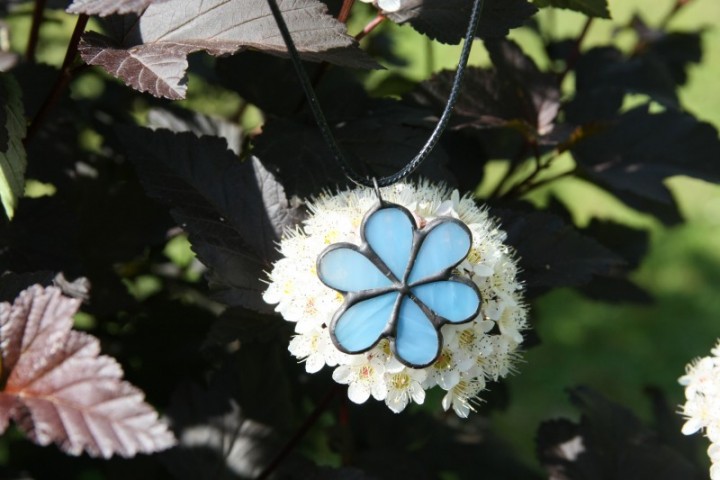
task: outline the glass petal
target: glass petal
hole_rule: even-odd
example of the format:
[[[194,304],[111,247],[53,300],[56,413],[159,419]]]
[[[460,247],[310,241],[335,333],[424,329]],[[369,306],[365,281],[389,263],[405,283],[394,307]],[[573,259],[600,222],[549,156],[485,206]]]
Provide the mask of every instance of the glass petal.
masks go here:
[[[384,330],[390,318],[396,300],[399,294],[394,291],[383,295],[360,301],[349,308],[338,317],[334,324],[334,335],[336,344],[347,352],[354,353],[365,351],[377,342]]]
[[[369,259],[359,252],[351,248],[340,247],[325,251],[321,256],[318,265],[318,275],[322,282],[333,289],[345,292],[353,292],[391,286],[391,282]]]
[[[471,245],[471,238],[467,230],[463,228],[457,222],[445,221],[438,224],[427,233],[419,250],[411,273],[408,280],[409,285],[430,276],[434,275],[457,264],[468,255]]]
[[[395,351],[398,357],[405,363],[416,366],[426,366],[436,359],[440,350],[440,345],[438,333],[435,327],[414,301],[405,296],[399,310],[395,343]]]
[[[472,319],[477,315],[480,304],[480,299],[477,291],[470,286],[462,282],[456,281],[439,281],[425,284],[412,288],[412,292],[430,309],[436,314],[451,322],[463,322]]]
[[[364,229],[364,236],[367,243],[399,280],[403,279],[409,262],[412,247],[414,226],[406,211],[399,208],[390,207],[379,209],[366,219]]]

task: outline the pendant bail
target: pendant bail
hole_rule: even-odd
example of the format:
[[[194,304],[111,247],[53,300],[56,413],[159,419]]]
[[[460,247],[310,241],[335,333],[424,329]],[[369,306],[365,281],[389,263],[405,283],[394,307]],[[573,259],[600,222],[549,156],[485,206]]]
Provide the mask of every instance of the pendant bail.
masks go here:
[[[372,178],[375,193],[377,197],[379,204],[382,205],[384,204],[380,190],[376,176]]]

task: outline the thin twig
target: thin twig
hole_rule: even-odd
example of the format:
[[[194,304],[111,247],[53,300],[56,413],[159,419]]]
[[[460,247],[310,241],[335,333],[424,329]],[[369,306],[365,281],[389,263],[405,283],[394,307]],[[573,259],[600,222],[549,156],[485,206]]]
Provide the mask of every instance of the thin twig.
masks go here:
[[[44,19],[44,12],[47,0],[36,0],[34,6],[34,7],[28,42],[26,50],[26,58],[28,62],[34,63],[37,46],[39,38],[39,33],[41,25]]]
[[[81,14],[78,19],[67,49],[65,57],[59,74],[49,94],[41,106],[28,128],[27,135],[23,142],[27,143],[37,132],[40,126],[59,99],[74,75],[79,69],[73,69],[72,64],[76,57],[81,36],[85,29],[89,19],[89,15]]]
[[[434,44],[433,40],[428,37],[425,37],[425,46],[426,68],[426,76],[429,77],[434,73],[435,69],[435,63]]]
[[[312,86],[316,88],[330,67],[330,63],[324,61],[319,64],[312,78]],[[356,0],[344,0],[337,18],[340,22],[347,23],[353,6]],[[304,95],[294,112],[299,112],[304,107],[307,100]]]
[[[541,180],[535,183],[527,184],[524,188],[520,189],[513,194],[514,196],[518,197],[521,195],[525,195],[531,191],[556,181],[562,178],[574,175],[578,169],[574,168],[573,169],[562,173],[547,179]]]
[[[308,416],[295,434],[290,439],[276,456],[258,476],[256,480],[263,480],[269,477],[297,445],[307,432],[312,428],[334,399],[339,390],[337,386],[331,388],[331,389],[315,408]]]
[[[538,145],[536,141],[528,141],[528,147],[532,149],[534,158],[535,169],[531,174],[522,181],[512,187],[504,196],[513,196],[523,192],[523,189],[528,185],[543,171],[550,167],[553,161],[556,157],[551,158],[543,164],[541,160],[541,157]]]
[[[660,22],[658,26],[658,30],[666,30],[668,26],[671,21],[677,14],[681,9],[693,1],[691,0],[676,0],[676,1],[672,8]]]
[[[356,41],[360,41],[371,32],[378,26],[383,23],[386,18],[383,14],[378,14],[375,18],[368,23],[355,37]]]
[[[563,80],[567,75],[575,66],[580,57],[582,43],[586,37],[593,22],[593,17],[588,17],[580,33],[576,39],[572,50],[566,60],[566,65],[563,71],[558,75],[558,85],[562,85]]]
[[[341,23],[347,23],[351,10],[356,0],[343,0],[342,6],[337,18]]]
[[[515,157],[511,160],[507,170],[492,192],[489,197],[494,198],[498,197],[502,191],[509,180],[511,179],[515,172],[516,167],[518,166],[526,154],[530,146],[528,141],[526,140],[523,144],[522,148]]]

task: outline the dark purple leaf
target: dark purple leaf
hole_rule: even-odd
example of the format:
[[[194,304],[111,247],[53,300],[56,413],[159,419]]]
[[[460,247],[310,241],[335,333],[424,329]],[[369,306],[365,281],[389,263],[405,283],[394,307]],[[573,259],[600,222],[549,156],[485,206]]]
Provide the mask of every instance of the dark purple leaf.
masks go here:
[[[63,295],[85,301],[89,299],[90,282],[85,278],[81,277],[73,281],[67,280],[62,272],[55,274],[50,271],[35,272],[19,274],[10,272],[3,273],[0,277],[0,302],[12,302],[19,294],[19,293],[32,285],[38,284],[42,286],[54,286],[60,289]]]
[[[703,59],[702,33],[688,32],[667,32],[658,39],[648,45],[645,54],[654,56],[665,65],[668,71],[676,85],[683,85],[687,82],[688,76],[688,68],[693,64],[699,64]]]
[[[148,127],[155,129],[163,129],[175,132],[191,132],[198,136],[210,136],[222,138],[227,142],[228,149],[237,155],[241,153],[242,132],[239,126],[217,117],[212,117],[188,110],[180,109],[166,109],[154,108],[148,112]]]
[[[467,71],[462,91],[455,109],[454,127],[458,129],[468,128],[510,127],[518,130],[526,136],[535,137],[549,134],[553,129],[556,116],[560,106],[560,92],[555,75],[541,72],[530,57],[525,55],[517,44],[508,40],[485,41],[494,66],[494,68],[471,68]],[[433,106],[437,112],[441,111],[447,100],[455,73],[448,70],[441,72],[419,86],[410,96],[413,100],[422,104]]]
[[[595,275],[607,275],[615,269],[624,267],[623,259],[594,240],[581,234],[574,227],[563,222],[560,217],[550,213],[535,211],[529,208],[515,207],[511,209],[500,207],[491,209],[491,213],[499,219],[501,227],[508,235],[507,243],[515,249],[519,257],[521,276],[532,294],[536,294],[551,288],[571,286],[580,286],[588,283]]]
[[[131,17],[110,23],[113,34],[110,37],[88,32],[78,48],[85,63],[100,66],[135,89],[170,99],[184,98],[186,91],[187,54],[198,51],[205,51],[215,56],[231,54],[248,48],[278,55],[286,55],[286,50],[266,1],[262,0],[213,0],[189,4],[184,0],[168,0],[152,4],[135,21]],[[345,25],[329,15],[326,6],[318,0],[280,0],[278,3],[303,60],[324,61],[357,68],[377,68],[378,64],[357,47],[357,42],[347,34]]]
[[[178,447],[164,454],[162,459],[176,478],[192,480],[206,476],[208,472],[213,472],[213,478],[231,479],[256,477],[282,447],[288,436],[295,407],[290,396],[288,376],[282,360],[286,354],[284,345],[279,344],[276,337],[268,341],[260,341],[247,344],[233,355],[228,357],[220,370],[214,376],[206,388],[193,384],[182,385],[175,394],[168,412],[178,439]]]
[[[88,334],[72,331],[73,317],[79,306],[79,300],[64,297],[59,289],[53,287],[43,288],[37,285],[22,292],[12,305],[5,303],[0,304],[0,346],[2,350],[3,388],[0,394],[0,426],[4,431],[10,418],[36,443],[43,445],[55,442],[66,453],[76,455],[85,452],[92,456],[108,458],[116,454],[126,457],[167,449],[175,443],[173,436],[159,420],[157,414],[144,400],[142,391],[122,380],[123,370],[113,358],[101,355],[99,341]]]
[[[68,7],[66,11],[69,13],[80,14],[104,16],[115,14],[140,13],[152,3],[159,3],[167,0],[74,0]]]
[[[678,99],[676,91],[676,84],[666,65],[655,55],[638,55],[627,57],[614,47],[598,47],[589,51],[582,56],[577,66],[577,87],[579,96],[597,89],[604,91],[611,89],[618,89],[625,93],[640,93],[649,95],[655,100],[668,106],[678,107]]]
[[[553,420],[542,424],[536,437],[538,458],[548,472],[550,480],[592,480],[630,478],[637,480],[673,480],[677,479],[698,480],[705,478],[704,468],[698,468],[680,453],[661,443],[656,433],[644,426],[634,414],[625,408],[609,401],[588,388],[577,388],[571,391],[571,399],[582,414],[579,424],[564,420]]]
[[[592,17],[606,18],[610,19],[610,14],[607,0],[534,0],[534,4],[540,7],[551,7],[568,9],[580,12]]]
[[[246,51],[230,57],[217,59],[216,69],[223,85],[237,92],[247,101],[260,109],[267,114],[282,116],[293,116],[306,104],[306,97],[297,79],[297,75],[291,62],[286,59],[251,51]],[[323,108],[325,115],[331,119],[338,116],[361,115],[368,102],[367,94],[356,76],[344,69],[329,69],[323,76],[322,81],[316,87],[316,93]],[[311,76],[322,66],[305,62],[305,67]]]
[[[610,191],[634,208],[654,213],[667,223],[677,219],[676,209],[673,198],[663,182],[666,178],[677,175],[685,175],[710,181],[720,181],[720,140],[714,127],[682,112],[670,110],[659,113],[650,113],[647,106],[641,106],[625,113],[608,128],[598,134],[590,135],[575,145],[572,152],[585,177]]]
[[[201,348],[206,352],[223,351],[239,348],[248,343],[259,342],[266,342],[274,338],[287,338],[289,324],[276,316],[268,316],[260,315],[238,308],[227,308],[213,324]]]
[[[387,14],[388,18],[399,24],[408,23],[417,31],[443,43],[457,44],[462,40],[467,29],[473,0],[411,0],[402,2],[402,10]],[[526,0],[486,0],[478,28],[477,36],[481,38],[493,38],[506,36],[511,28],[515,28],[521,26],[533,15],[537,12],[537,8]]]
[[[388,100],[370,101],[362,116],[344,120],[336,119],[334,131],[342,150],[360,175],[380,177],[394,173],[406,165],[418,152],[429,136],[434,123],[427,111]],[[301,197],[319,194],[323,189],[350,186],[352,184],[331,154],[316,125],[291,120],[279,119],[268,122],[254,142],[255,148],[254,152],[267,167],[272,170],[292,194]],[[438,146],[413,176],[452,184],[456,183],[446,166],[449,160],[443,149]]]
[[[148,194],[170,207],[172,215],[181,226],[188,231],[193,248],[203,263],[209,268],[208,277],[211,286],[221,289],[220,300],[230,305],[237,305],[259,311],[271,311],[271,307],[263,302],[260,295],[265,288],[262,280],[272,261],[277,258],[276,244],[285,228],[297,224],[303,216],[303,210],[287,198],[283,187],[269,171],[254,157],[241,161],[227,148],[224,140],[214,137],[199,137],[187,132],[177,134],[164,130],[153,131],[140,128],[123,128],[120,135],[129,157],[135,166]]]

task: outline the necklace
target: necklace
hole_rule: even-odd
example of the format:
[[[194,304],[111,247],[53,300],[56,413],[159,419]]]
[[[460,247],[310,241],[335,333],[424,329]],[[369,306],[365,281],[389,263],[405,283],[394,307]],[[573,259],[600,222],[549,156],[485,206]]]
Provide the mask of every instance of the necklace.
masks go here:
[[[421,150],[398,172],[382,178],[365,178],[355,173],[336,143],[275,0],[267,0],[283,37],[314,116],[331,153],[347,177],[361,188],[313,199],[308,206],[312,214],[301,227],[285,236],[280,246],[283,258],[274,265],[264,299],[297,327],[288,350],[304,362],[307,371],[314,374],[326,365],[334,368],[333,380],[348,385],[349,400],[360,404],[372,396],[398,413],[410,402],[423,403],[425,390],[437,385],[447,391],[442,403],[446,411],[452,407],[460,417],[468,416],[474,397],[485,388],[486,379],[496,380],[510,373],[526,324],[526,310],[522,300],[522,286],[516,279],[517,268],[511,251],[503,245],[504,233],[471,198],[425,182],[410,184],[403,182],[429,156],[447,125],[457,97],[484,1],[475,0],[451,93],[436,127]]]
[[[442,344],[441,326],[447,323],[464,323],[472,320],[479,313],[480,295],[473,283],[451,276],[452,269],[468,256],[472,242],[471,233],[465,225],[455,219],[439,219],[419,230],[411,214],[401,206],[384,203],[379,191],[379,186],[389,186],[405,178],[417,169],[433,150],[447,126],[458,96],[482,9],[483,0],[474,0],[473,6],[453,85],[445,108],[434,130],[418,154],[396,173],[379,179],[362,178],[354,171],[342,153],[330,129],[276,1],[267,0],[270,7],[321,132],[333,155],[347,177],[357,184],[373,187],[377,193],[378,204],[366,214],[361,227],[362,244],[360,248],[342,243],[331,245],[318,258],[317,269],[320,280],[326,285],[344,294],[345,301],[332,320],[330,328],[332,341],[340,351],[350,354],[362,353],[377,345],[381,338],[389,338],[398,360],[410,367],[419,368],[432,364],[439,358]],[[346,279],[359,277],[370,283],[347,283]],[[362,274],[357,276],[357,269],[362,265]]]

